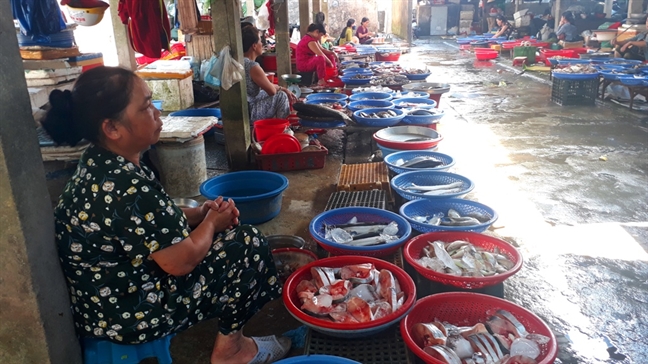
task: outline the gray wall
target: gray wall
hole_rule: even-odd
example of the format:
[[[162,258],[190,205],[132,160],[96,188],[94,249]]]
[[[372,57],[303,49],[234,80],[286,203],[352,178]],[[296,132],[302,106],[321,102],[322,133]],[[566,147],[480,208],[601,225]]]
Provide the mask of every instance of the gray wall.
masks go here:
[[[356,20],[358,26],[362,17],[368,17],[370,20],[369,30],[376,32],[378,29],[378,11],[377,0],[328,0],[328,18],[326,19],[327,31],[332,37],[337,37],[345,26],[348,19],[352,18]],[[299,0],[288,0],[289,10],[289,20],[290,24],[295,24],[299,23]]]

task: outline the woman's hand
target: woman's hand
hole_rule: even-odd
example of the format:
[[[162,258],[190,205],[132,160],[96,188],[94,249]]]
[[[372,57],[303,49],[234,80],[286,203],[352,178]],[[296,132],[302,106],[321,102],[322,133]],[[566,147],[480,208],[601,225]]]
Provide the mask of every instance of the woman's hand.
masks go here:
[[[284,92],[287,95],[289,102],[291,105],[298,101],[297,98],[292,92],[285,88],[281,87],[280,86],[280,90]]]
[[[203,222],[209,224],[213,225],[215,232],[220,232],[238,225],[238,218],[240,214],[233,200],[229,199],[228,201],[222,201],[219,205],[217,210],[211,209],[208,211]]]

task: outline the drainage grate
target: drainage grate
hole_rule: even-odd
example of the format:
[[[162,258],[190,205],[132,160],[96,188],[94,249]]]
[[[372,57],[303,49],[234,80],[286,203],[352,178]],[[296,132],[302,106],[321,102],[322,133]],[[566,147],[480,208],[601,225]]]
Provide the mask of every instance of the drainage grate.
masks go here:
[[[369,191],[354,191],[350,192],[344,191],[336,192],[331,195],[327,203],[325,210],[326,211],[338,208],[347,207],[369,207],[382,209],[386,209],[386,192],[383,190],[373,190]]]
[[[342,164],[340,174],[337,190],[339,191],[359,191],[376,189],[389,190],[389,179],[387,167],[383,162],[375,162],[373,163],[351,164]]]
[[[400,333],[399,325],[395,324],[381,333],[362,339],[348,339],[332,337],[310,330],[306,340],[305,355],[312,354],[321,354],[332,355],[346,358],[357,361],[364,364],[390,364],[394,363],[403,364],[407,364],[414,363],[412,356],[405,344]]]

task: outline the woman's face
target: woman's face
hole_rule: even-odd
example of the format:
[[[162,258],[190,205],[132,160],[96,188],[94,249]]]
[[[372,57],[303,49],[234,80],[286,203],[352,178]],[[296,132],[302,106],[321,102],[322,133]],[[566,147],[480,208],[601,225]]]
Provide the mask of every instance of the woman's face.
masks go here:
[[[124,112],[123,120],[124,127],[128,130],[124,135],[124,141],[134,147],[136,146],[142,150],[146,150],[150,146],[158,142],[163,123],[160,118],[161,112],[152,105],[152,93],[146,83],[140,78],[136,76],[130,102]]]
[[[501,19],[496,19],[496,22],[498,26],[502,26],[503,22]]]
[[[369,20],[368,20],[364,22],[363,21],[362,26],[367,27],[369,24]]]
[[[322,40],[321,39],[323,35],[319,30],[315,30],[312,34],[314,39],[318,40]]]

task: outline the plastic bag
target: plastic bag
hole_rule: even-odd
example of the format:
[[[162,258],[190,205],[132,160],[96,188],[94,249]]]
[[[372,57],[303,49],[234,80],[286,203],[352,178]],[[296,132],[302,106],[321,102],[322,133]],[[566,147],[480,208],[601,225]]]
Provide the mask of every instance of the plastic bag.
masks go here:
[[[205,67],[204,74],[201,66],[201,75],[203,80],[207,86],[214,88],[219,88],[221,83],[220,82],[220,75],[216,76],[212,76],[212,70],[214,70],[219,59],[214,55],[207,61],[202,61],[207,63]]]
[[[259,8],[257,17],[256,18],[256,25],[257,29],[262,30],[266,30],[270,28],[269,18],[270,16],[268,9],[266,5],[267,1]]]
[[[226,90],[228,90],[235,84],[243,80],[244,76],[244,67],[239,63],[231,57],[230,52],[229,46],[225,46],[221,51],[219,60],[222,60],[223,66],[222,75],[220,79],[221,81],[221,87]]]
[[[34,40],[54,34],[66,29],[65,23],[62,17],[60,8],[56,0],[11,0],[12,11],[14,19],[18,20],[21,30],[24,35],[31,36]]]

